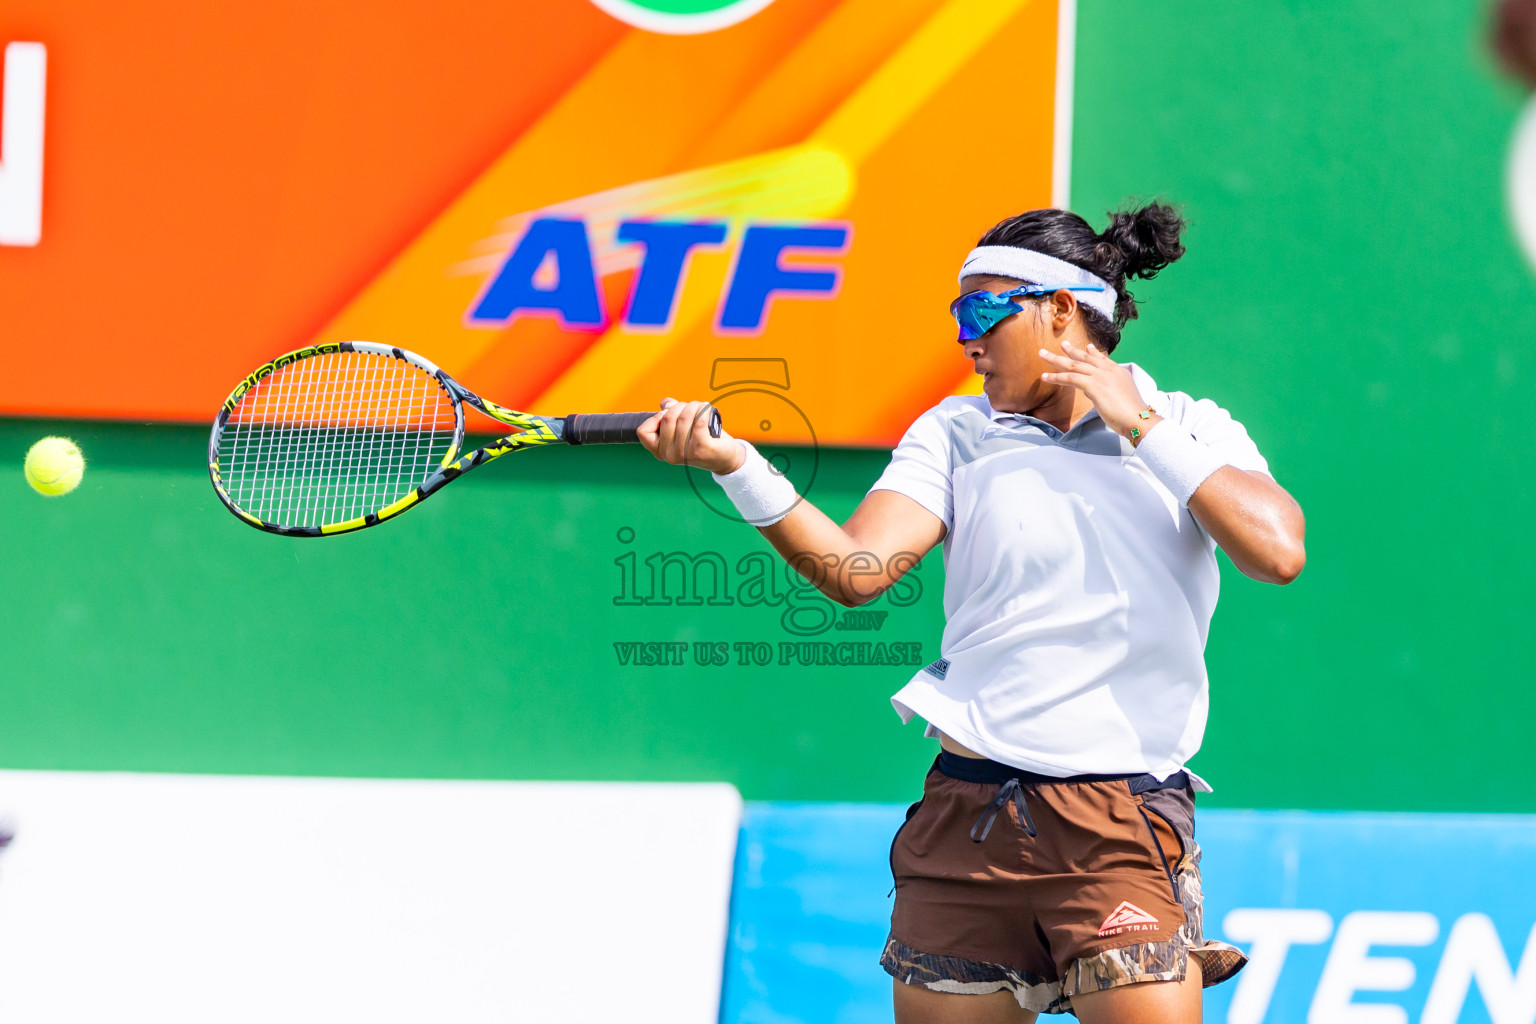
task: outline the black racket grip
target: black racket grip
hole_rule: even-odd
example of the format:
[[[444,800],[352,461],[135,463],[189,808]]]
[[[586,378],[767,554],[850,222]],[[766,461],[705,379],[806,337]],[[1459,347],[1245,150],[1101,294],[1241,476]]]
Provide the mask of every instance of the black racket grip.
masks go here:
[[[656,413],[617,413],[613,414],[573,414],[566,417],[563,435],[565,442],[572,445],[591,444],[638,443],[637,429]],[[711,436],[718,438],[721,434],[721,419],[718,410],[712,409],[709,427]]]

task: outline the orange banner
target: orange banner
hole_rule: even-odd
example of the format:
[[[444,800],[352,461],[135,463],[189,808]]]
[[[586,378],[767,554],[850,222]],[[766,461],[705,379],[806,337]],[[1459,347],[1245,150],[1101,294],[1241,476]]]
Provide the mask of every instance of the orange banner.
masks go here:
[[[0,42],[42,45],[7,49],[6,108],[41,110],[40,229],[32,243],[0,241],[0,336],[10,371],[0,377],[0,413],[204,421],[249,369],[285,350],[323,341],[367,340],[416,350],[501,405],[553,414],[654,408],[660,397],[715,398],[747,385],[782,395],[800,413],[779,440],[890,445],[918,413],[949,393],[975,390],[946,311],[960,260],[983,230],[1006,215],[1063,200],[1070,107],[1070,0],[772,0],[717,28],[627,21],[619,0],[544,0],[490,5],[444,0],[427,11],[365,4],[231,3],[12,0],[0,14]],[[17,117],[0,158],[7,173],[27,163],[27,126]],[[30,199],[20,174],[0,177],[0,208]],[[732,367],[777,366],[741,378]]]

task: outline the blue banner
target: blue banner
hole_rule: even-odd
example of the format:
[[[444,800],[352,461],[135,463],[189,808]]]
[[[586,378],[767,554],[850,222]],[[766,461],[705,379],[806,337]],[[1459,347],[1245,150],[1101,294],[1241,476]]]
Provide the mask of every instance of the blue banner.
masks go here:
[[[1245,948],[1252,961],[1235,980],[1206,991],[1205,1020],[1234,1024],[1449,1024],[1457,1021],[1536,1024],[1536,821],[1529,817],[1202,810],[1198,815],[1197,840],[1205,850],[1206,933]],[[877,963],[890,915],[888,844],[906,809],[902,805],[750,803],[746,809],[736,875],[722,1020],[744,1024],[887,1024],[891,1019],[890,980]]]

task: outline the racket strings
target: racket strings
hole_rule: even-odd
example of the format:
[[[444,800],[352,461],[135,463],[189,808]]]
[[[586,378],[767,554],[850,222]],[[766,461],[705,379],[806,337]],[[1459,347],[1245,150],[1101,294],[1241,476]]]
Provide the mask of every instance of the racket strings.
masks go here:
[[[339,352],[304,358],[277,370],[249,389],[229,416],[220,436],[219,459],[224,486],[234,504],[265,522],[281,526],[318,526],[349,521],[378,511],[402,499],[434,474],[457,436],[454,402],[437,378],[407,361],[375,353]]]

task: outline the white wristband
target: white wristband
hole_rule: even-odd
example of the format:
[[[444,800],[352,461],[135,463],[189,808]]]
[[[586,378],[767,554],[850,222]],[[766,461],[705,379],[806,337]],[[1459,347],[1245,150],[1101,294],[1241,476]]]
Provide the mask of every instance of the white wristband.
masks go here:
[[[779,470],[774,467],[748,442],[738,438],[747,456],[742,465],[728,475],[712,474],[715,481],[719,483],[745,521],[756,527],[764,527],[776,523],[786,517],[799,500],[794,486]]]
[[[1153,427],[1135,448],[1135,452],[1152,473],[1178,500],[1185,507],[1197,488],[1214,473],[1228,463],[1208,446],[1196,440],[1189,431],[1176,422],[1164,419]]]

